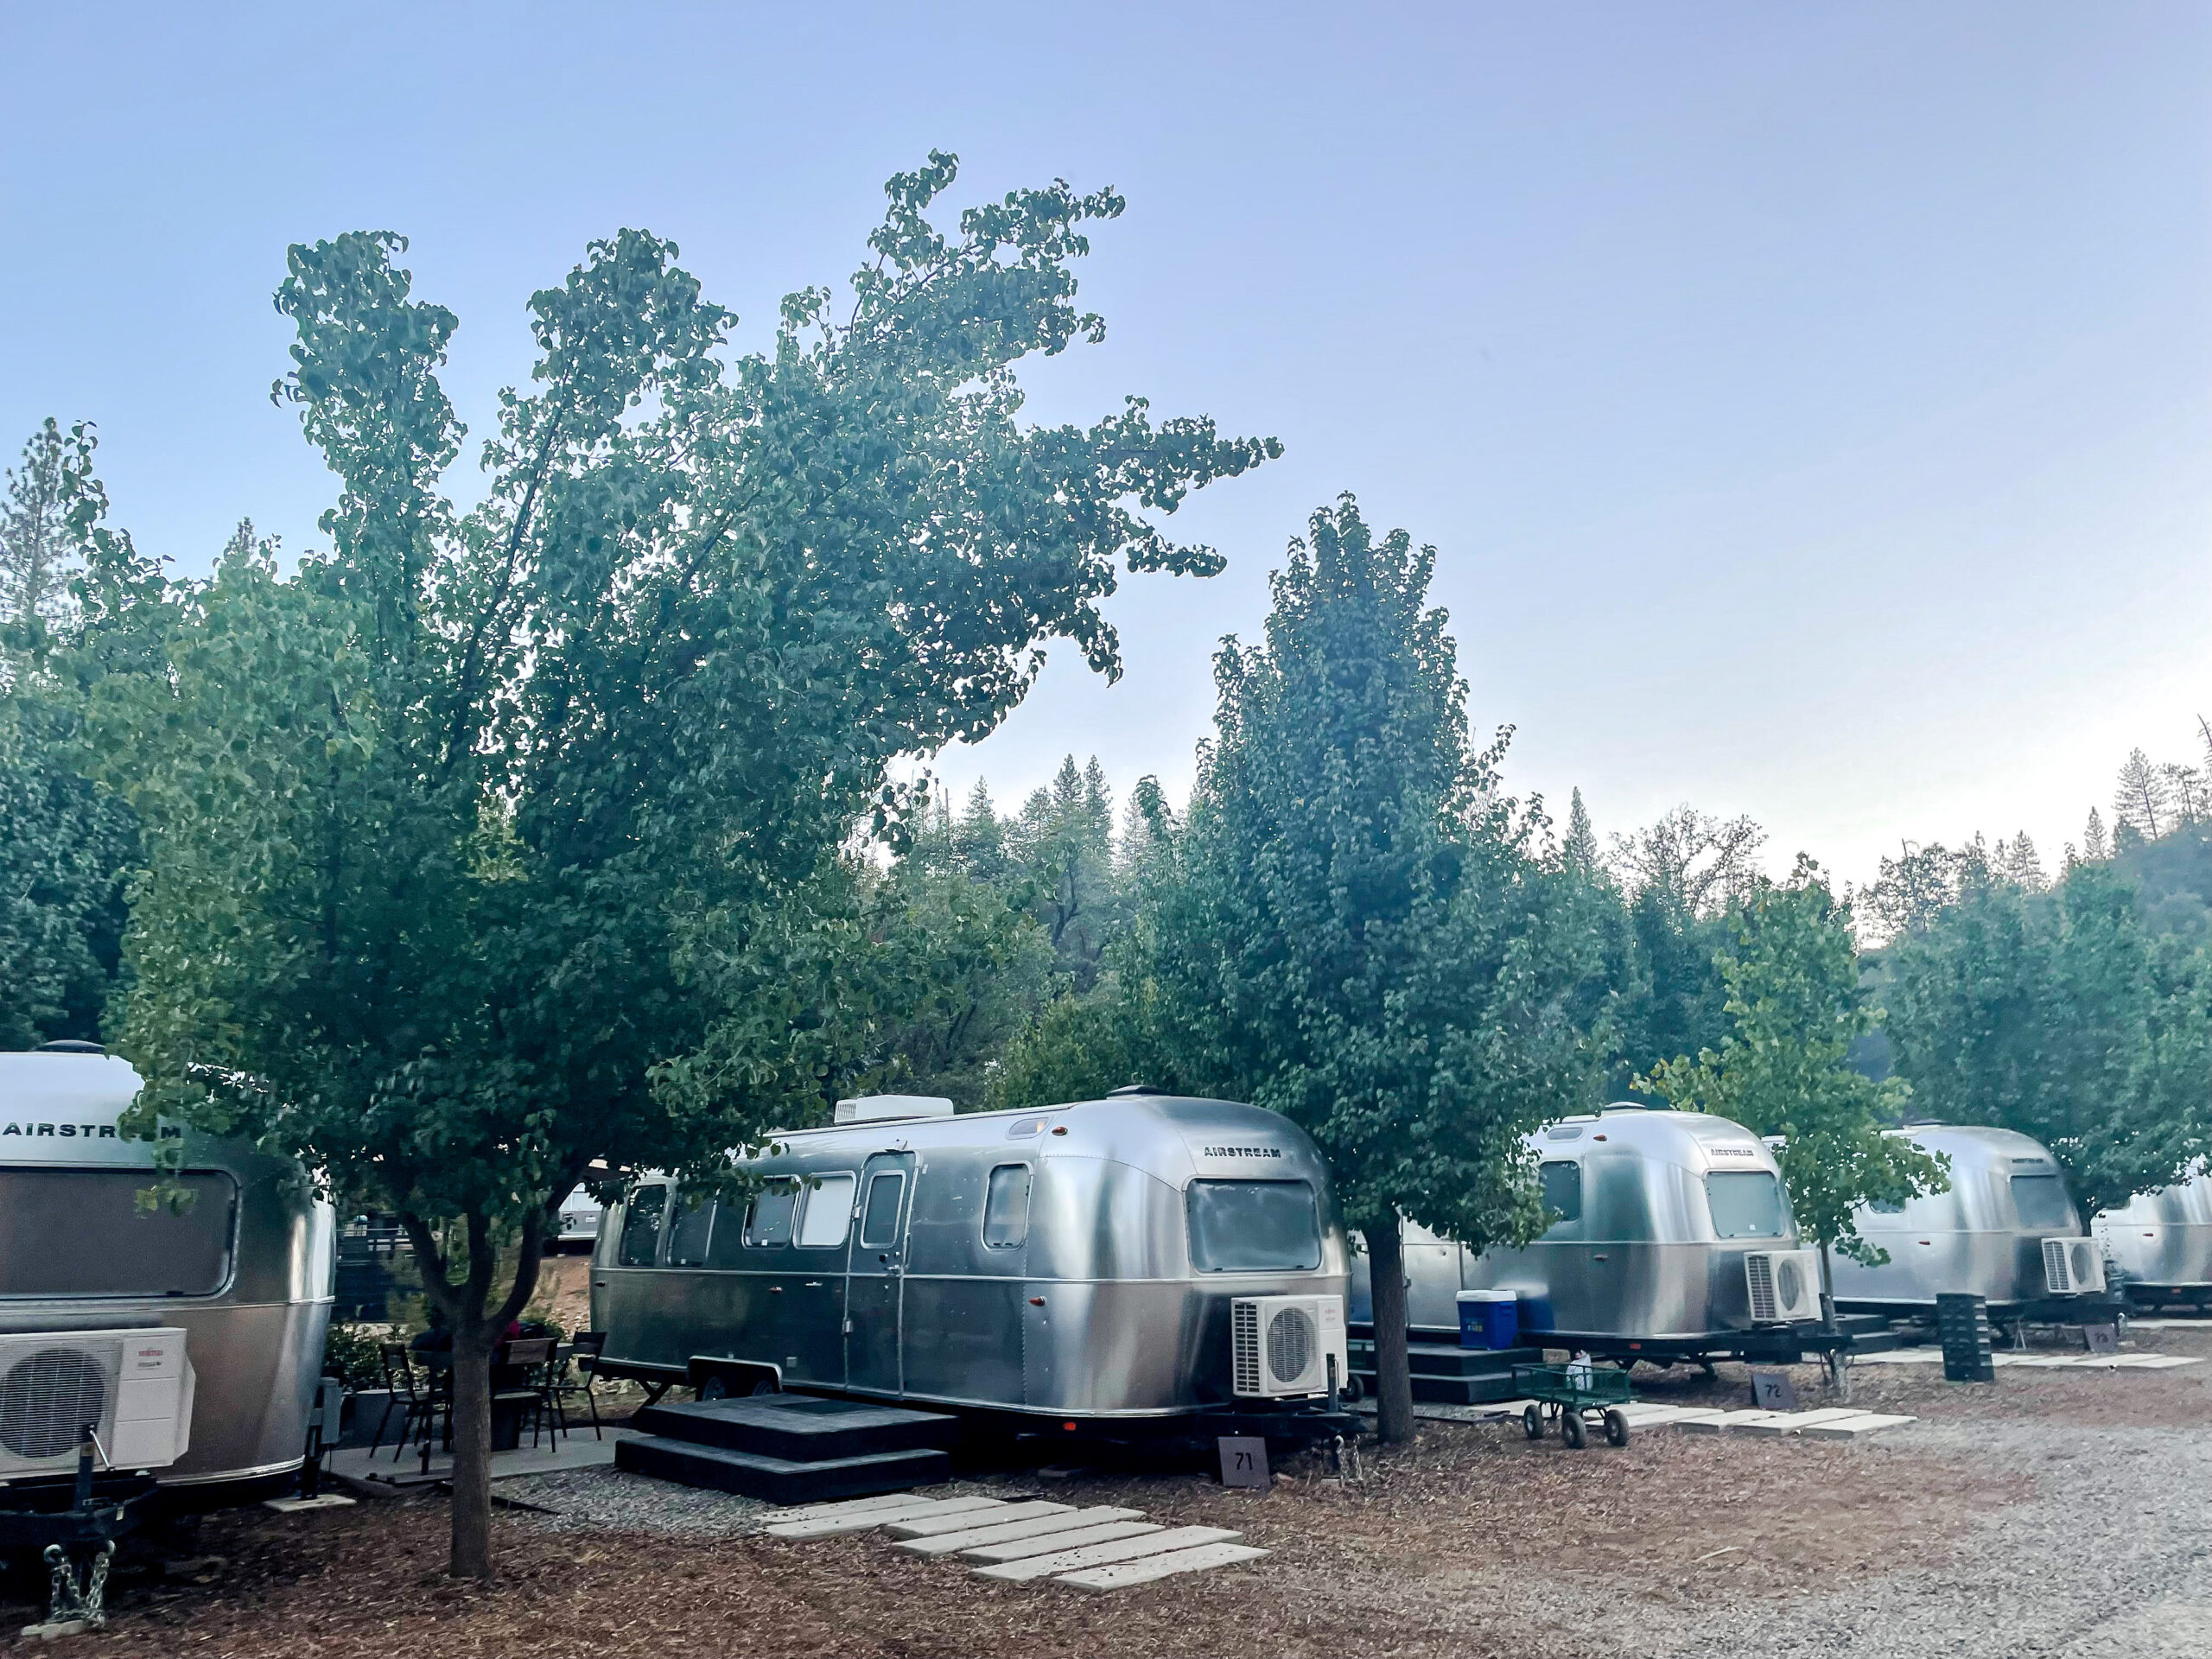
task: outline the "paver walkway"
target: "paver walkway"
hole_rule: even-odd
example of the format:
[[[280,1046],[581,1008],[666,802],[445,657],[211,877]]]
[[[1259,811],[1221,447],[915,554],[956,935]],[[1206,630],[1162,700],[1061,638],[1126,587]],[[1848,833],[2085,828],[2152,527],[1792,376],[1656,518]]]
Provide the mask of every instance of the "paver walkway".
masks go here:
[[[1123,1508],[1079,1507],[1044,1501],[1010,1502],[984,1497],[925,1498],[908,1492],[776,1511],[761,1529],[771,1537],[807,1539],[881,1530],[903,1551],[931,1558],[951,1555],[973,1563],[978,1575],[1015,1583],[1046,1578],[1076,1589],[1106,1592],[1261,1558],[1268,1551],[1243,1544],[1236,1531],[1205,1527],[1168,1527],[1143,1520],[1141,1511]]]

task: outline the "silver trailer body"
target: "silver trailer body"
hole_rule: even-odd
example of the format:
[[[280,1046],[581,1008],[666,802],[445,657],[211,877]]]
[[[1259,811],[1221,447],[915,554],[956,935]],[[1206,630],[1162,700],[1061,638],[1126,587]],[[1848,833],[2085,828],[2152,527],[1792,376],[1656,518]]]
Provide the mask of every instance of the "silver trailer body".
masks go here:
[[[2042,1247],[2045,1237],[2081,1237],[2083,1229],[2058,1166],[2042,1143],[2017,1132],[1986,1127],[1921,1126],[1894,1132],[1928,1153],[1946,1154],[1950,1161],[1949,1189],[1885,1209],[1861,1207],[1853,1215],[1860,1236],[1889,1253],[1887,1263],[1867,1267],[1838,1254],[1831,1259],[1834,1294],[1841,1306],[1871,1312],[1931,1311],[1939,1293],[1982,1295],[1993,1306],[2041,1301],[2047,1294]]]
[[[2092,1234],[2101,1243],[2112,1276],[2134,1293],[2174,1290],[2191,1293],[2188,1300],[2202,1300],[2212,1289],[2212,1174],[2199,1174],[2188,1180],[2133,1198],[2125,1207],[2100,1212],[2092,1224]]]
[[[197,1196],[184,1212],[137,1213],[135,1196],[155,1180],[156,1146],[118,1135],[115,1122],[140,1091],[137,1073],[123,1059],[92,1053],[0,1053],[0,1331],[16,1332],[175,1325],[186,1330],[186,1359],[195,1377],[188,1452],[156,1478],[187,1507],[228,1502],[281,1481],[300,1466],[334,1295],[335,1226],[332,1207],[316,1198],[298,1166],[238,1143],[167,1130],[183,1147],[179,1180]]]
[[[1745,1258],[1753,1251],[1788,1251],[1799,1246],[1777,1162],[1760,1138],[1728,1119],[1623,1104],[1554,1123],[1529,1137],[1548,1207],[1562,1217],[1530,1245],[1475,1254],[1419,1228],[1404,1229],[1409,1324],[1418,1328],[1457,1328],[1456,1294],[1462,1289],[1507,1289],[1517,1293],[1523,1332],[1611,1340],[1700,1344],[1717,1335],[1753,1329]],[[1357,1266],[1352,1319],[1372,1322],[1363,1251]]]
[[[593,1259],[592,1306],[611,1371],[693,1381],[718,1361],[772,1370],[782,1385],[866,1397],[1088,1421],[1163,1419],[1232,1406],[1231,1299],[1296,1294],[1343,1298],[1347,1255],[1325,1166],[1306,1135],[1280,1115],[1246,1105],[1141,1093],[1037,1110],[858,1122],[780,1135],[781,1151],[744,1166],[768,1185],[747,1205],[695,1206],[664,1180],[645,1180],[608,1213]]]

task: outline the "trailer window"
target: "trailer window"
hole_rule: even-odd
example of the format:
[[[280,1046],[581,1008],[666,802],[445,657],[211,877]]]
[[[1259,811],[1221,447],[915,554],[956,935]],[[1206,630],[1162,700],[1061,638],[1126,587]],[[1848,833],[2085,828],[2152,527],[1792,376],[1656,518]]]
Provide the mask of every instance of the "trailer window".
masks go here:
[[[1027,1164],[995,1166],[989,1174],[982,1226],[982,1242],[988,1249],[1014,1249],[1026,1243],[1029,1216],[1032,1184],[1031,1169]]]
[[[155,1172],[15,1168],[0,1171],[0,1295],[50,1297],[209,1295],[219,1292],[229,1279],[237,1187],[231,1177],[219,1172],[187,1172],[175,1179],[194,1198],[181,1213],[168,1205],[149,1213],[138,1208],[137,1195],[156,1179]]]
[[[754,1195],[748,1210],[745,1230],[746,1244],[753,1248],[780,1246],[791,1243],[799,1190],[796,1183],[778,1180]]]
[[[1562,1160],[1542,1161],[1539,1172],[1541,1198],[1546,1210],[1551,1213],[1551,1225],[1579,1222],[1582,1213],[1582,1170],[1579,1161]]]
[[[1204,1272],[1275,1272],[1314,1270],[1320,1263],[1320,1238],[1318,1210],[1313,1189],[1306,1182],[1196,1181],[1188,1187],[1186,1200],[1192,1267]]]
[[[897,1244],[905,1179],[904,1173],[894,1171],[879,1173],[871,1178],[866,1196],[859,1243],[865,1249],[880,1249]]]
[[[629,1267],[654,1266],[669,1188],[664,1184],[639,1186],[632,1194],[626,1205],[618,1259],[620,1265]]]
[[[694,1205],[680,1192],[669,1220],[670,1240],[667,1255],[668,1265],[674,1267],[696,1267],[706,1264],[717,1206],[712,1199],[702,1198]]]
[[[2055,1173],[2012,1176],[2011,1186],[2019,1224],[2024,1228],[2070,1230],[2074,1224],[2073,1211],[2061,1177]]]
[[[806,1193],[797,1241],[802,1248],[832,1248],[843,1245],[848,1233],[856,1179],[851,1173],[826,1175]]]
[[[1786,1217],[1779,1184],[1773,1173],[1764,1171],[1713,1173],[1706,1178],[1712,1217],[1718,1237],[1725,1239],[1781,1237],[1786,1228]]]

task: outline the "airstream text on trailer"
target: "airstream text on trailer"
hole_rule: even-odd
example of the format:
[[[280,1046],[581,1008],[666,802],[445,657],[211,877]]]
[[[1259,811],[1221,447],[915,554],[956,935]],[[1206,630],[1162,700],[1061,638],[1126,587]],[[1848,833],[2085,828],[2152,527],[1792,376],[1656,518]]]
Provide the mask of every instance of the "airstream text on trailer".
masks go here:
[[[116,1121],[139,1092],[139,1077],[125,1061],[86,1050],[0,1054],[0,1481],[34,1480],[74,1469],[81,1421],[99,1422],[107,1464],[150,1469],[168,1509],[205,1509],[285,1491],[300,1470],[334,1295],[334,1219],[295,1165],[188,1131],[165,1129],[183,1148],[176,1180],[190,1199],[144,1211],[137,1199],[155,1181],[156,1145],[119,1135]],[[162,1455],[153,1455],[152,1423],[165,1411],[173,1423]]]
[[[608,1212],[592,1267],[594,1323],[607,1332],[606,1371],[715,1391],[779,1386],[1019,1417],[1095,1433],[1232,1432],[1212,1419],[1274,1434],[1340,1433],[1351,1419],[1330,1408],[1332,1387],[1344,1382],[1345,1248],[1323,1164],[1304,1134],[1279,1115],[1245,1105],[1125,1090],[1109,1098],[1036,1110],[952,1116],[950,1103],[896,1097],[841,1103],[838,1126],[780,1135],[781,1150],[748,1166],[765,1184],[749,1203],[695,1205],[665,1180],[645,1180]]]

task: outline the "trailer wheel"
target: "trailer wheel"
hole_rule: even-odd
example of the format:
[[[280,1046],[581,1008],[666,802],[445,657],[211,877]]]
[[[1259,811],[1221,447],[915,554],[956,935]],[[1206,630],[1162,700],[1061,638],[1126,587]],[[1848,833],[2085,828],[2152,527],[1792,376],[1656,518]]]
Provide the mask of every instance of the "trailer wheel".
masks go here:
[[[1624,1413],[1616,1408],[1605,1411],[1604,1419],[1605,1437],[1609,1444],[1616,1447],[1624,1446],[1630,1440],[1630,1426]]]
[[[696,1398],[702,1402],[717,1401],[728,1397],[730,1391],[726,1377],[718,1373],[709,1376],[699,1385],[696,1392]]]
[[[1582,1449],[1586,1443],[1586,1434],[1580,1408],[1569,1408],[1562,1412],[1560,1421],[1562,1436],[1567,1446],[1572,1449]]]
[[[1541,1408],[1537,1404],[1532,1402],[1526,1407],[1522,1414],[1522,1422],[1526,1437],[1529,1440],[1541,1440],[1544,1435],[1544,1427]]]

